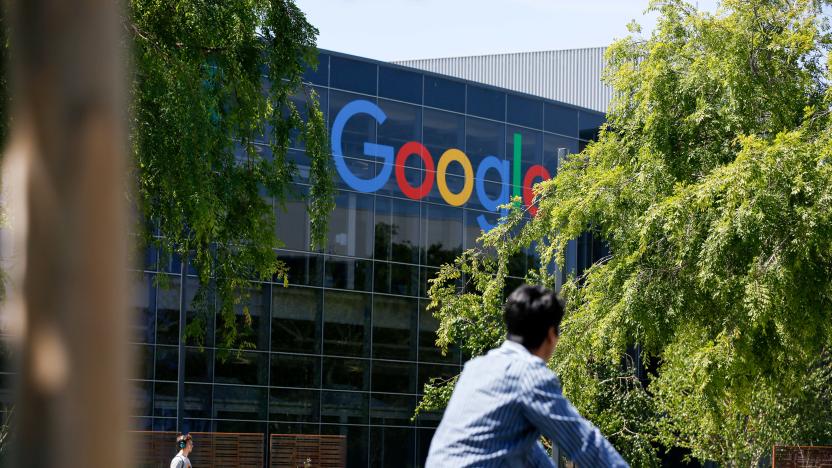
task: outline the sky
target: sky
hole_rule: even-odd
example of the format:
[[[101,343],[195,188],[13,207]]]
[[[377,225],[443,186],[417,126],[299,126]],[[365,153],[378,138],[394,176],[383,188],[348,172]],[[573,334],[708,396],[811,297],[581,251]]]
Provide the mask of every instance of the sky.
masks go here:
[[[645,34],[655,26],[656,13],[644,14],[650,0],[295,0],[310,22],[320,30],[317,47],[384,61],[578,48],[604,46],[627,34],[626,24],[633,20],[641,24]],[[717,0],[692,0],[702,9],[712,11],[716,10]]]

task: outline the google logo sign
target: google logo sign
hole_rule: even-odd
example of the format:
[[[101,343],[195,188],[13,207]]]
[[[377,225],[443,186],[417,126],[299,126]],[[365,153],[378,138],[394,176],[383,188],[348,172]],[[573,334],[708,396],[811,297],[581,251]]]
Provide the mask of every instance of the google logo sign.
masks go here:
[[[395,176],[398,187],[405,196],[414,200],[420,200],[429,194],[435,183],[443,200],[451,206],[461,206],[468,202],[474,191],[485,210],[496,212],[500,206],[508,203],[510,186],[513,196],[520,196],[532,215],[536,215],[536,207],[531,206],[533,198],[532,184],[537,181],[551,179],[550,172],[541,165],[533,165],[522,175],[521,156],[522,139],[520,134],[514,134],[513,161],[506,161],[492,155],[485,156],[475,170],[465,152],[455,148],[446,149],[436,163],[426,147],[418,141],[411,141],[404,144],[397,151],[391,146],[364,142],[364,155],[381,159],[383,166],[377,175],[369,179],[358,178],[347,166],[342,149],[342,139],[345,126],[352,117],[359,114],[369,115],[382,125],[388,117],[379,106],[367,100],[353,100],[343,107],[334,120],[331,132],[331,149],[337,171],[346,184],[354,190],[367,193],[376,192],[386,184],[395,168]],[[412,156],[420,157],[425,167],[425,176],[419,186],[413,186],[405,177],[405,162]],[[447,169],[452,164],[458,164],[464,172],[464,182],[461,191],[453,192],[447,185]],[[484,181],[488,171],[496,171],[502,184],[499,196],[492,198],[486,193]],[[480,228],[487,231],[494,227],[481,214],[477,219]]]

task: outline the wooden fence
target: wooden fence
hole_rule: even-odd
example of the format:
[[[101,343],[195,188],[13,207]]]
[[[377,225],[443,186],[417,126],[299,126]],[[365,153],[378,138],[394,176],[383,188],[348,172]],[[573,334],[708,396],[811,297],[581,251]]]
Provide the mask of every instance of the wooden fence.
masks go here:
[[[832,468],[832,446],[774,446],[772,452],[772,464],[773,468]]]
[[[308,435],[286,434],[273,434],[270,439],[270,468],[340,468],[346,466],[346,436],[332,435]]]
[[[204,468],[249,467],[264,467],[264,435],[260,433],[209,433],[191,432],[195,448],[189,458],[195,467]],[[177,436],[176,432],[158,432],[141,431],[132,433],[138,462],[134,465],[140,468],[169,468],[171,460],[178,451],[175,441]]]

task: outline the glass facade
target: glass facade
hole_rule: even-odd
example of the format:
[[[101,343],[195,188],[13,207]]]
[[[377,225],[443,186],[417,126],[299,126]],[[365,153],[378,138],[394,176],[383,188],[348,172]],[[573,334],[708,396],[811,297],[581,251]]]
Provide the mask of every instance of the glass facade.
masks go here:
[[[339,434],[347,436],[348,466],[422,466],[440,414],[429,414],[410,420],[425,382],[434,377],[449,377],[459,372],[465,359],[457,348],[443,356],[435,346],[437,322],[426,309],[427,282],[443,263],[453,260],[464,249],[473,247],[482,227],[497,222],[496,204],[518,189],[515,172],[527,175],[541,165],[554,176],[559,158],[582,148],[603,120],[602,114],[477,84],[323,51],[318,70],[306,74],[306,86],[316,90],[331,130],[350,103],[365,101],[384,112],[384,121],[366,113],[357,113],[346,119],[338,146],[345,170],[360,180],[378,180],[377,190],[362,190],[336,172],[337,206],[330,221],[327,247],[319,252],[309,250],[309,223],[306,207],[308,165],[302,142],[296,140],[289,156],[300,168],[293,196],[282,208],[276,206],[277,233],[286,245],[275,253],[290,266],[289,285],[262,283],[239,308],[247,306],[252,318],[248,339],[254,349],[223,350],[223,331],[208,322],[204,349],[187,342],[185,364],[184,431],[255,432],[282,434]],[[175,430],[177,418],[177,381],[180,278],[178,258],[163,258],[149,250],[142,270],[135,272],[134,320],[131,340],[140,364],[133,381],[133,427],[144,430]],[[430,158],[406,154],[393,172],[390,162],[371,154],[373,148],[391,148],[395,153],[410,142],[423,144]],[[602,247],[589,238],[572,243],[568,267],[580,267]],[[511,263],[515,284],[537,260],[531,251]],[[198,280],[189,274],[186,283],[186,305],[189,309]],[[426,189],[419,197],[405,194],[402,187]],[[304,108],[304,92],[296,95],[299,110]]]

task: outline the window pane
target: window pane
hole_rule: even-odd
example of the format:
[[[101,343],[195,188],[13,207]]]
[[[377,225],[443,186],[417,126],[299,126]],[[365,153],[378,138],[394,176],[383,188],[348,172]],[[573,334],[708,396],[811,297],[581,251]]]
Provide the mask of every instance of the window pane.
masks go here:
[[[354,424],[368,424],[368,418],[369,394],[361,392],[325,391],[321,391],[321,421],[327,423]]]
[[[308,187],[300,185],[293,185],[291,188],[293,192],[284,203],[283,206],[277,204],[276,209],[276,233],[279,240],[283,242],[285,249],[306,251],[310,248],[310,228],[307,209]]]
[[[544,107],[545,115],[545,125],[544,129],[548,132],[558,133],[562,135],[573,137],[577,137],[578,133],[578,112],[576,109],[551,103],[546,103]]]
[[[417,264],[419,260],[421,242],[420,237],[420,206],[419,202],[383,197],[376,197],[375,235],[375,259],[390,260],[400,262]]]
[[[243,347],[249,349],[268,350],[268,326],[269,304],[271,293],[271,285],[261,283],[259,288],[247,288],[242,292],[243,296],[240,303],[234,305],[233,323],[225,323],[226,318],[219,311],[216,317],[217,323],[216,346],[221,348],[234,347]]]
[[[371,448],[371,462],[372,466],[395,466],[403,468],[415,467],[415,434],[414,429],[406,428],[382,427],[372,427],[371,432],[370,446]]]
[[[170,344],[174,345],[178,344],[179,322],[179,307],[180,281],[178,276],[168,275],[161,278],[163,282],[157,290],[156,338],[156,342],[160,344]]]
[[[372,393],[370,403],[370,412],[371,424],[405,426],[409,426],[413,424],[410,419],[414,412],[417,402],[417,397],[409,395],[398,395],[378,393]]]
[[[261,352],[240,352],[233,350],[218,351],[215,362],[215,378],[218,383],[257,385],[263,386],[268,385],[268,354]]]
[[[262,420],[266,419],[266,409],[267,397],[266,388],[219,385],[214,385],[213,417],[217,419],[233,419]]]
[[[153,284],[153,275],[134,275],[135,281],[132,286],[133,290],[131,305],[133,313],[131,340],[140,343],[153,343],[155,336],[155,298],[156,290]]]
[[[131,392],[131,407],[130,412],[131,416],[151,416],[152,412],[151,401],[152,403],[153,382],[143,382],[133,381],[130,388]],[[7,416],[3,415],[5,421]]]
[[[461,370],[460,366],[452,365],[428,364],[419,363],[419,372],[418,391],[423,393],[425,384],[433,378],[439,378],[445,380],[449,379],[459,374]]]
[[[373,358],[416,360],[416,334],[418,315],[418,300],[380,295],[373,298]]]
[[[538,129],[542,129],[543,111],[543,101],[511,94],[507,95],[507,121],[516,124]]]
[[[424,300],[420,300],[420,310],[419,355],[419,362],[434,362],[459,363],[459,348],[455,345],[450,346],[446,355],[444,357],[436,344],[437,336],[436,331],[439,325],[438,321],[427,308],[428,301]],[[422,392],[421,386],[417,391]]]
[[[604,123],[605,119],[603,114],[586,111],[579,111],[578,121],[579,125],[579,138],[586,140],[597,140],[599,127]]]
[[[479,116],[495,120],[505,121],[505,101],[506,97],[505,93],[492,89],[476,86],[468,86],[467,95],[467,114]]]
[[[406,295],[417,297],[418,291],[419,266],[382,262],[375,262],[374,269],[374,291],[378,293]]]
[[[327,249],[328,253],[353,257],[372,258],[373,232],[373,222],[374,200],[372,195],[367,195],[351,192],[341,192],[336,198],[336,207],[330,218],[329,225]]]
[[[213,379],[214,357],[214,349],[206,348],[201,349],[192,347],[186,348],[185,377],[186,381],[191,382],[200,382],[211,383]]]
[[[329,65],[329,54],[318,53],[317,68],[307,67],[303,75],[303,81],[325,86],[328,85]]]
[[[445,109],[457,112],[465,112],[465,86],[463,83],[428,75],[424,76],[424,105],[427,106]]]
[[[416,104],[421,104],[422,92],[422,74],[417,72],[390,67],[380,66],[378,70],[379,76],[379,96],[410,102]]]
[[[328,355],[335,355],[369,357],[369,344],[370,340],[369,327],[371,308],[371,295],[367,294],[343,291],[328,291],[324,292],[324,302],[326,306],[324,318],[324,353]]]
[[[367,94],[376,94],[376,88],[377,78],[376,74],[377,66],[373,63],[355,60],[342,57],[330,56],[330,87],[360,92]]]
[[[578,140],[557,135],[544,134],[544,160],[543,164],[553,177],[556,175],[561,160],[569,155],[578,152]]]
[[[323,269],[323,257],[320,255],[278,250],[277,253],[278,260],[284,262],[288,268],[288,282],[293,285],[320,286],[322,283]],[[275,282],[282,285],[284,278],[275,278]]]
[[[375,143],[376,141],[377,121],[371,116],[366,114],[356,114],[349,119],[343,130],[341,145],[342,154],[346,157],[372,161],[378,158],[364,155],[364,142]],[[330,105],[328,130],[331,130],[334,122],[342,108],[352,101],[361,99],[366,100],[366,96],[331,90],[329,99]]]
[[[189,384],[185,385],[184,402],[184,417],[189,418],[211,418],[212,389],[212,385]]]
[[[271,370],[270,385],[274,387],[296,387],[319,388],[321,371],[320,364],[321,358],[317,356],[294,355],[288,354],[272,354],[271,359]]]
[[[342,435],[346,437],[347,457],[346,467],[361,467],[368,466],[368,436],[369,428],[365,426],[331,425],[322,425],[321,434]]]
[[[177,381],[178,357],[178,348],[175,346],[156,346],[155,363],[155,380]]]
[[[327,389],[364,391],[369,390],[369,361],[360,359],[349,359],[329,357],[323,357],[323,387]]]
[[[134,359],[136,359],[135,366],[130,375],[130,378],[146,380],[153,380],[154,366],[154,347],[150,345],[132,345],[134,355]],[[2,341],[2,363],[0,363],[0,371],[9,372],[13,370],[11,356],[8,342]]]
[[[372,291],[372,261],[344,257],[326,256],[324,287],[330,288],[345,289],[357,291]]]
[[[270,389],[269,408],[269,420],[282,421],[319,422],[320,390],[283,389],[273,388]]]
[[[519,135],[521,144],[519,148],[522,163],[521,180],[521,184],[526,172],[531,165],[542,163],[543,143],[542,139],[543,133],[539,131],[530,130],[513,126],[507,126],[507,134],[506,159],[512,162],[512,171],[514,170],[513,163],[514,158],[516,135]]]
[[[466,117],[466,153],[474,166],[475,170],[486,156],[496,156],[498,160],[503,160],[506,153],[505,136],[505,124],[471,117]],[[499,173],[495,170],[489,170],[485,175],[487,179],[499,181],[501,180]],[[512,183],[509,179],[505,183]]]
[[[281,351],[319,353],[320,349],[322,305],[322,291],[317,289],[289,287],[290,288],[274,287],[272,294],[273,305],[272,314],[272,351]]]
[[[441,157],[446,150],[453,148],[463,150],[465,146],[465,119],[462,115],[430,109],[425,109],[423,115],[423,143],[430,153],[437,168]],[[448,166],[447,174],[458,175],[463,175],[463,171],[459,164],[453,163]],[[434,191],[439,191],[434,183]]]
[[[424,262],[428,265],[437,267],[443,264],[452,262],[462,251],[462,233],[463,213],[462,209],[444,205],[423,204],[423,225],[425,229],[425,243],[426,253]]]
[[[417,389],[415,387],[416,367],[415,363],[374,360],[372,363],[372,390],[375,392],[410,393],[415,393]]]
[[[156,416],[175,417],[177,409],[177,383],[166,383],[156,382],[154,386],[153,414]]]

